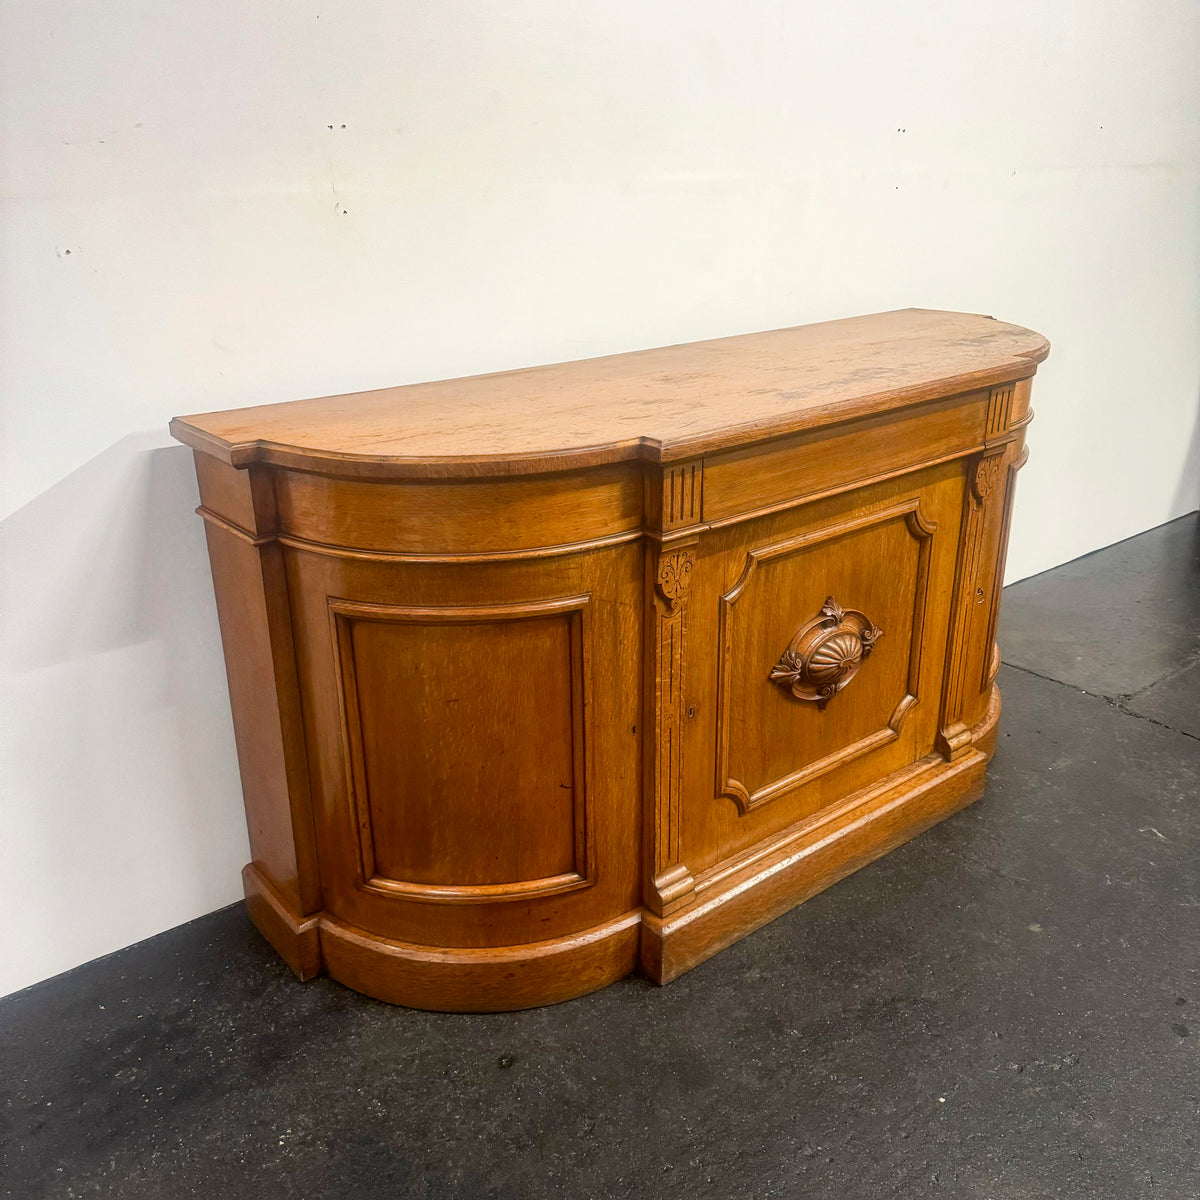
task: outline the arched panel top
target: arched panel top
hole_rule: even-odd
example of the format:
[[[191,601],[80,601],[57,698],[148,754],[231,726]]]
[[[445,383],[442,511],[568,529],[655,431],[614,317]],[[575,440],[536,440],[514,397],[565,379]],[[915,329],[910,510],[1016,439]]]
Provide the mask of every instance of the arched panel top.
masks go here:
[[[972,390],[1029,378],[1050,349],[1044,336],[979,315],[909,309],[892,312],[514,371],[176,418],[170,427],[176,438],[237,468],[263,463],[347,478],[469,479],[557,472],[631,460],[668,463],[891,411]]]

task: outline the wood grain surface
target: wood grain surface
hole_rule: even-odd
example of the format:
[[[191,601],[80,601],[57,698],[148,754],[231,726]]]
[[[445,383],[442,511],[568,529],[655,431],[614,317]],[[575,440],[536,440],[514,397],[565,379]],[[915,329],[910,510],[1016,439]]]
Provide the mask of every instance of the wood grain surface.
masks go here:
[[[236,466],[262,462],[339,475],[365,477],[471,477],[556,471],[632,459],[665,462],[896,409],[925,399],[951,395],[1032,376],[1049,345],[1038,333],[981,316],[917,309],[893,312],[501,373],[176,418],[171,430],[178,439]]]

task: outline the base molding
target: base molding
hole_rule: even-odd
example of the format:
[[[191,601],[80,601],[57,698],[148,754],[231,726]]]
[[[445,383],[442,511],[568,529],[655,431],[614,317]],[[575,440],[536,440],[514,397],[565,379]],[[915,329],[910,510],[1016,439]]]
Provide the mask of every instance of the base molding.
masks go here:
[[[986,756],[976,750],[951,763],[932,757],[923,768],[887,785],[859,795],[819,822],[809,822],[776,843],[768,853],[756,854],[748,866],[731,872],[723,871],[706,886],[703,877],[697,881],[697,904],[676,916],[661,919],[650,914],[643,915],[640,960],[642,971],[653,981],[664,985],[701,962],[979,798],[983,791]]]
[[[654,982],[664,984],[983,796],[986,766],[994,750],[1001,710],[1000,692],[993,684],[984,718],[968,730],[968,740],[951,760],[935,753],[754,848],[737,861],[696,877],[696,902],[680,913],[662,917],[643,913],[640,956],[641,970]]]
[[[272,879],[254,862],[243,867],[242,876],[247,913],[254,924],[301,980],[310,979],[322,973],[323,965],[318,929],[318,915],[300,917],[291,910]]]
[[[640,968],[653,982],[664,984],[982,796],[986,765],[993,751],[1000,712],[1000,694],[994,686],[984,720],[970,730],[971,742],[950,761],[935,753],[751,850],[739,860],[695,877],[691,902],[664,917],[642,908],[629,911],[599,926],[551,940],[507,947],[447,948],[383,939],[325,913],[299,918],[268,875],[254,862],[242,870],[247,908],[252,921],[302,980],[326,972],[340,983],[382,1001],[430,1011],[481,1012],[516,1010],[561,1002],[597,990]]]

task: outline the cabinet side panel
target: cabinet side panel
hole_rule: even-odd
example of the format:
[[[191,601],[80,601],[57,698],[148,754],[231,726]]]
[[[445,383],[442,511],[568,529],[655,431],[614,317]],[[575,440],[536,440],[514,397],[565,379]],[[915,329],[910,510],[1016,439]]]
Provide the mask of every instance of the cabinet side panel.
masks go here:
[[[223,646],[252,857],[299,916],[319,910],[320,893],[308,790],[308,778],[285,578],[280,547],[267,535],[242,529],[216,506],[235,491],[235,480],[214,488],[210,468],[199,474],[211,569]],[[232,475],[240,472],[215,464]],[[246,517],[246,510],[233,515]]]

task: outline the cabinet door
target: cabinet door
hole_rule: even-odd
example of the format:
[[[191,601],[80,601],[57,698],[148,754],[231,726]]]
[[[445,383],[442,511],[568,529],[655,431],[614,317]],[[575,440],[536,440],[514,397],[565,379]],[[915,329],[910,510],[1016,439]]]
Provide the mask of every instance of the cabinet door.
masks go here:
[[[325,908],[343,921],[397,941],[461,947],[516,944],[585,929],[637,904],[637,860],[627,849],[637,843],[639,769],[640,546],[626,545],[589,554],[553,556],[544,562],[418,563],[291,549],[288,559]]]
[[[696,874],[803,820],[811,819],[852,793],[915,762],[934,749],[963,494],[961,465],[950,464],[720,530],[700,543],[685,684],[689,719],[684,751],[683,862]]]

